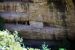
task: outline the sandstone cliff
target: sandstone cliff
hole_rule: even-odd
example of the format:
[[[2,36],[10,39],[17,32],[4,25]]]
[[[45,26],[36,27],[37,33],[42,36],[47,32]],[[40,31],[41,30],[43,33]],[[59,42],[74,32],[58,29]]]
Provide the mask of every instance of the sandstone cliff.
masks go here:
[[[75,14],[74,15],[75,11],[74,13],[75,9],[75,2],[74,4],[73,0],[60,0],[62,1],[58,0],[30,0],[33,2],[27,2],[29,1],[25,2],[20,2],[22,1],[18,2],[12,2],[14,1],[10,2],[6,2],[0,3],[0,15],[6,20],[8,20],[8,23],[12,21],[16,21],[17,24],[19,21],[24,22],[26,21],[33,22],[31,21],[45,23],[46,25],[46,22],[49,26],[53,26],[54,25],[55,26],[64,29],[61,31],[56,31],[58,32],[57,34],[54,29],[53,31],[54,31],[52,35],[53,37],[53,35],[57,37],[64,36],[64,34],[67,34],[69,38],[74,38],[75,34],[75,22],[74,24],[75,20],[75,16],[74,18]],[[46,34],[46,31],[44,34],[40,33],[35,33],[37,32],[33,33],[32,32],[30,33],[26,33],[22,34],[22,36],[25,35],[26,37],[24,38],[38,39],[36,38],[41,39],[39,38],[43,39],[50,39],[51,37],[51,33],[50,35],[51,31],[49,34]],[[22,30],[24,29],[21,29],[22,33],[23,31]],[[8,24],[5,25],[8,26]],[[10,28],[8,27],[7,27],[5,28]],[[11,29],[16,29],[14,28],[13,28]],[[11,24],[10,26],[12,26]],[[67,32],[64,32],[65,31]],[[42,35],[42,38],[41,37]]]

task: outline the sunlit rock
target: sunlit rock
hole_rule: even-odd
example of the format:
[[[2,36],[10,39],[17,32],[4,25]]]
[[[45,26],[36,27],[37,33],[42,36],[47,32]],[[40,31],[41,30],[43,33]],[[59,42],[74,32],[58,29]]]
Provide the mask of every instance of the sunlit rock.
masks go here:
[[[30,21],[30,26],[36,28],[43,28],[43,23],[41,22],[34,21]]]

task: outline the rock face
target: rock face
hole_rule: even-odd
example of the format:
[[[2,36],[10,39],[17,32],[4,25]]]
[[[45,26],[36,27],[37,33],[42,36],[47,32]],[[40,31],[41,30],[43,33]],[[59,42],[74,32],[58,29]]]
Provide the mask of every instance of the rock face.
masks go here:
[[[74,39],[75,37],[75,16],[74,18],[75,14],[75,2],[72,2],[75,0],[68,0],[66,1],[67,5],[67,19],[68,23],[67,23],[69,30],[68,32],[69,38]]]
[[[59,20],[59,19],[57,19],[56,15],[57,16],[58,13],[56,14],[56,10],[55,9],[52,11],[49,10],[49,7],[46,0],[41,0],[41,1],[38,1],[38,0],[33,0],[33,3],[22,3],[22,2],[4,2],[4,3],[0,3],[1,6],[0,6],[1,8],[0,9],[1,12],[5,12],[8,13],[7,15],[3,14],[3,15],[5,15],[5,16],[9,16],[9,17],[7,17],[9,19],[9,18],[13,18],[13,17],[16,18],[17,17],[11,16],[15,14],[15,16],[18,16],[18,19],[17,20],[20,20],[20,17],[23,21],[24,19],[27,20],[28,19],[29,21],[42,21],[42,22],[48,22],[48,23],[57,23],[57,20]],[[23,15],[26,14],[27,16]],[[58,15],[59,17],[60,15]],[[18,14],[16,15],[16,14]],[[21,15],[21,14],[23,14]],[[27,17],[25,18],[25,17]],[[8,12],[9,12],[9,13]],[[11,12],[11,13],[10,12]],[[13,12],[13,13],[12,13]],[[16,13],[15,13],[16,12]],[[14,20],[14,19],[13,20]],[[39,20],[38,20],[39,19]]]
[[[71,1],[73,0],[65,0],[67,1],[63,0],[59,1],[60,0],[24,0],[16,2],[13,2],[18,0],[15,0],[11,1],[13,0],[9,1],[11,2],[6,1],[2,3],[0,3],[0,13],[1,17],[2,17],[6,20],[8,20],[6,24],[10,22],[13,23],[10,21],[15,21],[17,25],[19,23],[23,24],[25,22],[29,21],[29,27],[32,26],[36,28],[44,28],[44,26],[54,29],[52,28],[56,27],[54,28],[60,28],[58,29],[62,28],[62,29],[61,33],[60,31],[56,31],[59,33],[56,33],[53,29],[54,32],[52,36],[54,35],[54,36],[58,37],[62,36],[61,37],[65,34],[66,34],[69,36],[71,37],[69,38],[73,38],[75,35],[74,36],[75,30],[74,32],[75,28],[75,23],[74,25],[75,19],[74,21],[75,18],[74,17],[75,13],[74,15],[75,11],[74,13],[75,8],[73,3],[75,3]],[[19,27],[18,31],[19,29],[20,31],[21,32],[23,37],[28,39],[29,38],[34,39],[38,39],[36,37],[43,39],[49,39],[52,37],[50,36],[50,38],[48,38],[49,36],[47,36],[52,34],[50,34],[51,32],[49,34],[43,33],[45,34],[39,33],[35,33],[33,30],[32,33],[29,34],[29,30],[28,33],[25,33],[25,30],[23,31]],[[8,29],[9,27],[5,27],[8,26],[9,25],[4,25],[6,26],[4,27]],[[63,33],[65,32],[62,30],[66,30],[67,29],[67,31],[66,32],[68,33]],[[14,27],[12,28],[10,27],[9,31],[10,29],[16,29]],[[25,36],[23,36],[23,33],[24,33]],[[26,36],[27,34],[27,37],[24,37]],[[41,36],[42,34],[42,38]]]
[[[30,26],[32,27],[39,28],[43,28],[43,22],[42,22],[30,21]]]
[[[25,25],[19,24],[5,24],[5,28],[6,28],[11,31],[15,31],[15,30],[20,32],[23,37],[27,39],[50,39],[51,40],[55,37],[53,36],[57,37],[54,39],[59,39],[60,37],[60,39],[64,37],[64,35],[63,31],[64,31],[62,27],[58,28],[60,27],[54,28],[56,27],[46,27],[40,28],[40,26],[38,27],[37,25],[37,27]]]

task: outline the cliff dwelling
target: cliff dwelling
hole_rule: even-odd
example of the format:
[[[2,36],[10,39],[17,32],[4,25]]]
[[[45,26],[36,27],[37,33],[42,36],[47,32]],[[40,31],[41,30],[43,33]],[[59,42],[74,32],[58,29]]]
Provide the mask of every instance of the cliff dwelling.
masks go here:
[[[60,40],[66,38],[66,37],[70,39],[74,39],[75,35],[75,22],[74,24],[75,20],[75,16],[74,18],[75,14],[74,15],[75,11],[74,13],[75,9],[75,4],[74,0],[0,0],[0,17],[4,19],[4,23],[5,23],[3,27],[6,29],[10,30],[11,31],[16,31],[20,32],[21,36],[25,39],[29,39],[33,40],[31,39],[37,40],[35,39],[41,40],[39,39],[48,40]]]

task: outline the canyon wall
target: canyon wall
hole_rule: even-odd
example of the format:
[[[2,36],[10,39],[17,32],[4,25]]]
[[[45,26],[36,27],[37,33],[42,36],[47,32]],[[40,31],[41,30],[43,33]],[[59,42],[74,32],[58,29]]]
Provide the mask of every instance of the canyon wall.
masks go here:
[[[74,15],[75,11],[74,13],[75,9],[75,7],[73,6],[75,6],[73,2],[73,0],[60,0],[62,1],[58,0],[33,0],[27,1],[25,0],[25,2],[20,1],[18,2],[13,2],[15,1],[10,2],[4,1],[6,2],[0,3],[0,15],[6,20],[8,20],[8,23],[5,24],[7,25],[5,26],[9,26],[7,24],[10,24],[9,23],[11,21],[16,21],[17,24],[19,22],[17,21],[25,22],[26,21],[30,21],[28,22],[32,24],[29,25],[32,25],[36,27],[38,26],[39,27],[38,25],[40,25],[40,23],[42,23],[41,26],[41,28],[44,27],[44,26],[45,25],[48,24],[50,29],[50,30],[54,28],[55,25],[56,29],[58,26],[58,28],[62,28],[64,30],[60,31],[56,31],[58,32],[57,34],[54,29],[53,31],[54,31],[52,35],[51,34],[50,35],[51,32],[48,34],[45,32],[44,34],[35,32],[27,33],[26,32],[21,30],[20,32],[22,32],[22,36],[28,39],[29,38],[34,39],[38,39],[36,38],[41,39],[50,39],[51,37],[51,35],[53,39],[53,36],[55,36],[59,38],[59,37],[63,37],[65,33],[69,38],[74,38],[75,34],[75,22],[74,24],[75,20],[75,16],[74,18],[75,14]],[[37,26],[34,25],[37,25],[33,23],[39,23]],[[46,23],[44,25],[43,26],[43,23]],[[10,31],[11,26],[9,29]],[[46,26],[47,28],[48,26]],[[5,27],[7,28],[8,28],[8,27]],[[16,28],[18,28],[17,26]],[[14,30],[14,27],[13,28]]]

